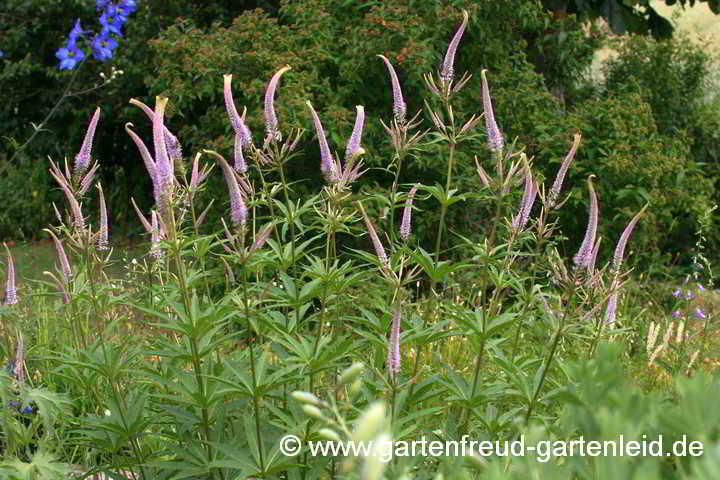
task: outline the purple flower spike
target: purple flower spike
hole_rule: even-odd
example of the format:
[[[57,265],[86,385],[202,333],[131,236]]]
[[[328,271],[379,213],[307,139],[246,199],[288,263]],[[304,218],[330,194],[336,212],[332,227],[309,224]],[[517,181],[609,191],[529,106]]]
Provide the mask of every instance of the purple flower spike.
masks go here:
[[[164,255],[161,245],[161,241],[163,237],[163,231],[159,219],[157,212],[154,210],[152,210],[151,215],[151,242],[150,255],[157,260],[161,260]]]
[[[358,156],[365,152],[361,147],[361,140],[364,123],[365,114],[363,106],[359,105],[356,108],[356,118],[353,130],[350,138],[347,144],[345,156],[347,162]]]
[[[623,260],[625,247],[630,236],[637,222],[648,206],[647,203],[631,220],[621,235],[615,250],[613,262],[613,270],[617,272],[619,270]]]
[[[266,142],[280,141],[282,137],[278,129],[278,123],[274,107],[274,98],[276,89],[281,76],[287,71],[291,69],[290,65],[286,65],[276,72],[271,79],[267,87],[264,102],[264,112],[267,137]]]
[[[360,202],[358,204],[364,219],[368,233],[369,234],[378,258],[380,262],[383,269],[389,270],[389,261],[387,255],[383,246],[370,219],[369,219]]]
[[[587,269],[588,275],[592,276],[592,275],[595,270],[595,265],[597,256],[602,238],[598,238],[593,249],[592,249],[589,262]]]
[[[205,152],[214,156],[220,165],[227,183],[230,197],[231,221],[236,230],[243,231],[246,226],[248,211],[234,171],[223,157],[218,153],[213,151],[205,150]]]
[[[401,358],[400,355],[400,334],[402,315],[402,309],[399,304],[394,311],[391,326],[390,339],[388,347],[388,369],[391,379],[400,371]]]
[[[674,290],[672,294],[674,297],[679,298],[681,295],[681,291],[678,287],[678,289]]]
[[[677,311],[672,312],[672,318],[676,319],[680,317],[681,314],[680,311],[676,310]]]
[[[108,221],[106,205],[103,190],[100,184],[97,185],[99,195],[100,217],[100,223],[99,232],[97,240],[97,250],[103,251],[108,249]]]
[[[411,221],[412,205],[414,197],[418,187],[414,186],[410,191],[406,200],[400,230],[400,235],[403,240],[407,241],[411,232]]]
[[[169,208],[170,197],[173,185],[173,171],[167,151],[167,145],[165,139],[164,114],[168,99],[165,97],[156,97],[156,105],[153,120],[153,139],[155,158],[156,179],[158,183],[158,198],[156,198],[161,216],[164,216]]]
[[[85,172],[89,166],[91,159],[91,154],[92,144],[96,128],[100,115],[100,108],[97,107],[92,117],[81,148],[75,159],[75,174],[79,176]]]
[[[598,218],[598,205],[597,196],[592,183],[593,174],[588,179],[588,186],[590,195],[589,218],[588,224],[583,242],[573,260],[577,267],[587,267],[589,264],[591,259],[593,247],[595,246],[595,240]]]
[[[529,166],[526,166],[525,184],[524,191],[519,210],[517,216],[513,217],[512,226],[515,230],[521,230],[528,221],[537,192],[537,186],[532,177],[531,171]]]
[[[8,246],[4,244],[7,254],[7,275],[5,295],[3,305],[13,305],[17,303],[17,298],[15,280],[15,272],[13,259],[10,251]]]
[[[702,308],[697,307],[694,313],[696,317],[700,319],[705,319],[706,317],[706,315]]]
[[[242,150],[247,147],[252,143],[251,136],[251,132],[244,122],[245,111],[242,118],[238,113],[233,100],[231,84],[232,80],[232,75],[226,74],[224,77],[224,97],[226,109],[230,120],[231,125],[235,133],[234,158],[234,167],[239,173],[243,173],[247,171],[247,165],[244,159]]]
[[[440,77],[444,83],[448,84],[453,80],[454,74],[454,61],[457,48],[468,23],[468,15],[467,11],[463,10],[463,20],[461,25],[455,34],[448,47],[440,74]]]
[[[383,55],[378,54],[377,56],[383,59],[390,75],[393,93],[393,111],[396,122],[400,124],[405,122],[406,106],[395,70],[389,60]]]
[[[339,178],[339,173],[334,159],[331,153],[321,122],[310,101],[305,102],[310,110],[320,147],[321,163],[321,171],[328,182],[336,182]]]
[[[63,244],[51,230],[45,229],[51,236],[54,242],[58,259],[60,266],[60,268],[66,283],[70,282],[73,276],[69,261],[64,249]]]
[[[616,318],[617,300],[617,294],[615,293],[610,296],[606,313],[606,322],[609,324],[614,324]]]
[[[573,143],[570,150],[561,165],[549,194],[548,208],[552,208],[556,205],[562,186],[566,174],[571,163],[574,158],[581,139],[581,135],[579,132],[575,134]]]
[[[497,153],[502,152],[504,145],[504,139],[496,123],[493,111],[486,74],[487,70],[483,69],[481,72],[482,86],[482,94],[486,128],[488,139],[488,145],[490,150]]]

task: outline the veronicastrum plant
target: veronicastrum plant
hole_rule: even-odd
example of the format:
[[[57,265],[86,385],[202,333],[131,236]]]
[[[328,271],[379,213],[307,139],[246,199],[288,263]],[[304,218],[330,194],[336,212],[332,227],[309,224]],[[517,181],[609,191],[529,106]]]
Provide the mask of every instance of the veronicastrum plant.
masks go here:
[[[3,421],[14,428],[0,437],[4,449],[0,470],[17,479],[33,464],[65,475],[74,472],[138,479],[203,478],[409,478],[431,469],[467,477],[467,462],[480,465],[470,451],[467,459],[404,457],[379,462],[380,451],[361,458],[312,457],[308,441],[412,440],[423,436],[456,441],[467,435],[502,441],[553,423],[564,406],[558,401],[571,383],[568,361],[594,359],[607,341],[621,342],[628,329],[619,307],[628,273],[622,266],[630,236],[646,207],[629,221],[610,260],[598,259],[602,198],[588,177],[588,227],[572,258],[561,255],[561,228],[556,215],[564,203],[563,183],[582,138],[576,134],[549,190],[520,145],[505,138],[494,114],[490,90],[491,71],[480,71],[483,111],[462,120],[454,115],[453,103],[473,77],[455,74],[454,58],[471,19],[466,11],[452,37],[439,72],[426,75],[425,110],[409,117],[398,73],[388,55],[379,55],[389,73],[393,103],[391,120],[381,120],[389,137],[389,199],[353,191],[353,182],[364,173],[363,126],[373,120],[360,104],[342,158],[335,152],[311,99],[306,99],[309,136],[278,121],[283,79],[294,73],[288,64],[268,74],[263,113],[265,132],[259,136],[248,129],[249,110],[234,105],[231,73],[221,79],[233,151],[203,150],[187,157],[165,119],[169,98],[157,97],[152,108],[136,98],[129,101],[145,113],[153,135],[150,147],[130,122],[125,127],[152,182],[153,206],[132,204],[150,239],[143,260],[126,263],[123,278],[113,278],[107,269],[115,262],[103,188],[94,180],[99,164],[90,156],[100,111],[92,118],[85,141],[73,162],[51,163],[50,173],[65,196],[65,207],[56,206],[58,224],[47,230],[57,252],[57,272],[47,272],[51,281],[27,288],[27,301],[16,292],[11,259],[3,308],[3,339],[11,362],[2,382],[2,402],[19,402],[3,411]],[[300,143],[318,142],[317,170],[326,186],[306,199],[286,177],[287,165],[299,161]],[[445,185],[400,184],[402,167],[439,146],[445,149]],[[481,242],[446,227],[447,213],[469,203],[487,203],[493,219]],[[487,148],[474,154],[478,177],[475,191],[459,192],[452,177],[461,151],[476,145],[486,139]],[[427,208],[440,208],[434,245],[426,248],[413,237],[413,220]],[[51,336],[20,327],[39,305],[50,305],[58,322]],[[207,199],[205,184],[210,175],[223,175],[228,197]],[[220,231],[211,231],[205,222],[213,202],[227,206]],[[279,448],[285,435],[294,435],[303,447],[289,456]],[[97,201],[99,218],[88,218],[82,208]],[[35,389],[23,387],[28,380],[19,365],[29,365]],[[33,304],[25,312],[15,306],[16,300]],[[490,471],[502,463],[490,458]]]

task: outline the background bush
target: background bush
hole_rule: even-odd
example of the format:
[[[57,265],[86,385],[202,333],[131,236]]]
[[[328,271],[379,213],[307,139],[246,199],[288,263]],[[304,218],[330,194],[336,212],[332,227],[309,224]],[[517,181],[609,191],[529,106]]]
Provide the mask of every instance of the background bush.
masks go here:
[[[367,165],[377,168],[361,179],[360,188],[387,194],[391,178],[381,170],[391,159],[377,155],[389,142],[378,120],[390,118],[390,89],[385,67],[375,55],[383,52],[397,67],[410,113],[421,109],[422,74],[436,70],[463,8],[469,9],[471,21],[456,62],[457,71],[488,69],[498,121],[509,141],[515,139],[547,176],[553,177],[577,130],[584,135],[573,173],[577,180],[599,167],[598,182],[603,211],[603,234],[616,239],[620,226],[615,223],[650,200],[652,221],[637,232],[639,244],[654,254],[687,255],[688,237],[699,211],[716,200],[718,114],[702,100],[711,58],[684,39],[659,42],[636,36],[619,46],[620,55],[608,65],[606,82],[592,85],[586,76],[596,50],[602,45],[605,33],[584,27],[575,17],[552,14],[536,1],[480,2],[469,1],[361,3],[336,0],[310,0],[302,2],[234,2],[231,7],[217,2],[167,2],[161,5],[140,2],[112,63],[85,62],[75,83],[79,88],[94,84],[112,66],[125,72],[117,81],[86,96],[69,98],[18,159],[40,165],[32,191],[42,192],[41,198],[59,198],[42,173],[48,155],[73,157],[93,108],[100,104],[103,114],[95,148],[109,194],[115,232],[140,228],[124,206],[131,195],[143,206],[150,205],[149,181],[123,127],[130,120],[143,135],[150,131],[141,111],[126,102],[133,96],[151,105],[156,94],[171,96],[168,125],[181,139],[188,158],[203,147],[229,154],[233,143],[221,96],[222,74],[232,73],[236,103],[248,107],[249,124],[258,142],[262,134],[262,98],[267,80],[281,65],[290,64],[278,101],[281,126],[311,128],[305,100],[310,98],[324,123],[333,148],[340,151],[352,125],[355,104],[364,104],[369,119],[364,139]],[[93,2],[22,2],[12,1],[1,7],[5,57],[1,58],[0,85],[9,94],[0,109],[5,141],[0,163],[13,155],[13,147],[31,135],[30,124],[42,120],[74,72],[58,72],[54,54],[77,16],[89,24],[95,15]],[[443,176],[445,161],[431,153],[408,162],[400,182],[432,184]],[[574,181],[565,233],[574,245],[582,238],[587,199],[582,182]],[[488,214],[480,203],[450,213],[450,229],[469,235],[482,235]],[[0,223],[1,236],[34,236],[53,213],[48,208],[37,213],[43,220],[14,218],[18,223]],[[314,190],[322,183],[317,163],[291,163],[288,176],[299,183],[295,188]],[[481,111],[480,80],[472,79],[455,111],[459,119]],[[479,187],[472,157],[458,158],[456,175],[460,188]],[[305,153],[317,158],[317,143],[311,130],[304,135]],[[434,228],[417,230],[423,246],[433,245]],[[481,161],[489,157],[484,142],[478,141],[475,149]],[[217,178],[207,195],[219,196],[223,185]],[[34,19],[17,27],[9,19],[24,15]],[[2,191],[12,191],[9,177],[0,179]],[[2,169],[8,173],[24,165],[15,161]],[[433,226],[437,221],[430,211],[423,219]]]

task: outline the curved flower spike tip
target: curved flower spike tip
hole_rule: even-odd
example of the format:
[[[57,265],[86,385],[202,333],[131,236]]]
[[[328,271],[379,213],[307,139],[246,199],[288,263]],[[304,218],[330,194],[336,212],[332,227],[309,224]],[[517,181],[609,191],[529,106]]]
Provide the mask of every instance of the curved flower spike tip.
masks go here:
[[[170,160],[174,162],[174,161],[182,158],[182,148],[176,136],[166,127],[164,127],[166,147]],[[154,118],[154,111],[142,102],[132,97],[128,102],[141,108],[146,115],[150,120],[152,122]]]
[[[488,140],[488,145],[490,150],[497,153],[501,153],[504,147],[504,139],[499,129],[495,120],[486,74],[487,70],[483,69],[481,72],[482,86],[482,94],[485,117],[486,128]]]
[[[164,129],[164,113],[169,98],[157,96],[156,99],[156,105],[153,120],[153,140],[155,156],[155,163],[156,175],[158,186],[159,202],[160,215],[166,219],[166,215],[169,208],[169,204],[173,185],[173,169],[168,155]]]
[[[234,171],[230,167],[226,160],[221,155],[214,151],[210,150],[203,150],[203,152],[214,156],[221,167],[229,190],[231,215],[231,222],[234,228],[239,231],[244,231],[247,222],[248,210],[245,202]]]
[[[388,257],[373,225],[366,213],[361,202],[357,201],[358,205],[363,217],[368,233],[369,234],[378,258],[384,270],[389,270],[390,266]]]
[[[404,123],[407,108],[404,101],[397,75],[394,68],[388,59],[384,55],[378,54],[377,56],[381,58],[384,61],[390,75],[393,94],[393,111],[396,122],[400,124]]]
[[[74,173],[76,177],[80,176],[86,171],[90,164],[92,144],[98,122],[100,115],[100,107],[97,107],[92,117],[80,150],[75,158]]]
[[[559,196],[565,176],[571,163],[574,158],[581,139],[581,135],[578,131],[574,136],[574,140],[570,150],[562,163],[552,187],[549,193],[548,206],[549,210],[557,204],[557,200]]]
[[[267,137],[266,142],[280,141],[282,137],[279,131],[277,118],[274,107],[274,100],[275,92],[281,76],[287,71],[291,69],[290,65],[286,65],[276,72],[271,79],[267,87],[264,100],[264,112]]]
[[[633,230],[639,219],[650,204],[646,204],[631,220],[621,235],[614,253],[613,266],[613,271],[618,272],[623,260],[625,248],[629,238]]]
[[[596,193],[591,180],[596,176],[591,174],[588,178],[588,186],[590,198],[589,213],[589,219],[584,239],[578,251],[573,260],[577,267],[588,267],[592,259],[593,248],[594,250],[598,218],[598,202]]]
[[[339,173],[334,159],[331,153],[321,122],[310,101],[305,101],[310,111],[318,139],[319,143],[321,158],[321,172],[328,182],[336,182],[339,178]]]
[[[468,23],[468,15],[467,11],[463,10],[463,20],[461,25],[456,32],[448,47],[443,63],[440,75],[441,80],[448,86],[453,79],[454,75],[454,62],[457,48]]]
[[[364,151],[361,147],[361,140],[365,116],[364,108],[361,104],[356,107],[356,120],[349,140],[347,144],[345,156],[347,162],[351,161],[356,157],[364,153]]]
[[[252,143],[251,132],[244,122],[245,110],[242,117],[238,114],[233,98],[231,85],[232,79],[232,75],[226,74],[224,77],[224,99],[227,113],[232,127],[235,133],[234,158],[234,167],[238,172],[243,173],[247,171],[247,166],[243,154],[243,149],[245,149]]]
[[[56,249],[57,256],[60,266],[60,268],[66,283],[70,281],[73,275],[68,258],[65,251],[62,243],[57,237],[52,230],[48,229],[43,229],[50,234],[54,242]]]

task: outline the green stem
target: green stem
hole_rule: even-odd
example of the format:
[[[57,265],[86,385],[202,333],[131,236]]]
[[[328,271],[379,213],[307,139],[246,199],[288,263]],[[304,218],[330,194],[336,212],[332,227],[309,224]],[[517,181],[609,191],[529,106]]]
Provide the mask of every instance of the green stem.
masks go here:
[[[250,360],[250,366],[253,388],[253,406],[255,415],[255,428],[256,440],[258,447],[258,453],[260,465],[260,471],[264,474],[265,468],[263,446],[261,437],[260,418],[260,409],[259,400],[257,392],[258,385],[256,372],[253,342],[249,337],[248,345]],[[243,264],[243,293],[245,314],[248,332],[251,337],[254,331],[250,318],[250,312],[249,299],[247,289],[247,285],[248,281],[247,276],[246,266]]]

